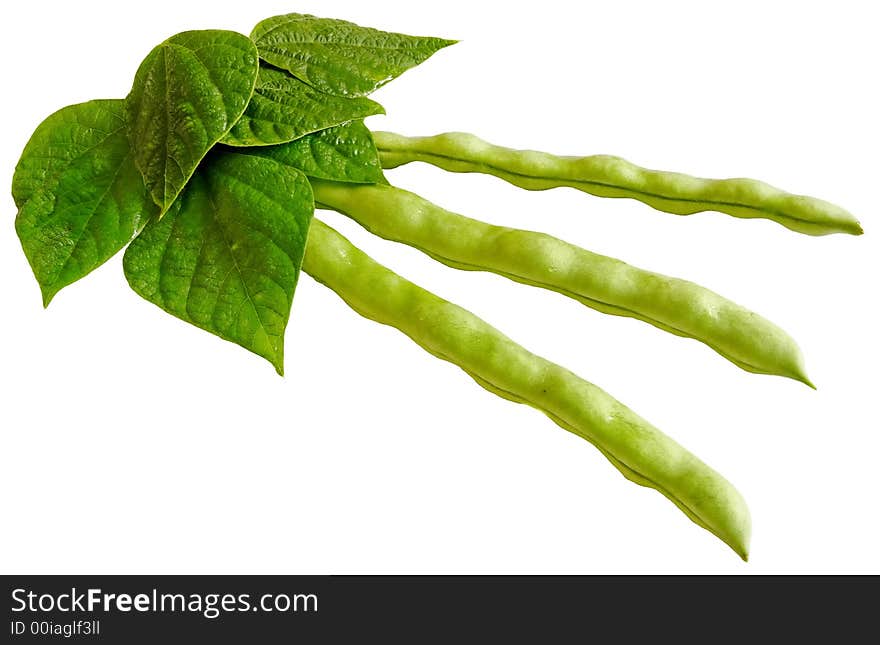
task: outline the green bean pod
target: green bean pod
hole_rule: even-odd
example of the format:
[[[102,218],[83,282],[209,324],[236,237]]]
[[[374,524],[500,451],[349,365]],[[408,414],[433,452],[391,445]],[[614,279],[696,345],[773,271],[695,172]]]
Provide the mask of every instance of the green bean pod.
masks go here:
[[[330,227],[315,219],[311,225],[303,266],[305,272],[337,293],[350,307],[366,318],[397,328],[430,353],[460,367],[486,389],[502,397],[537,408],[563,428],[593,443],[625,477],[639,484],[656,489],[678,506],[691,520],[716,535],[746,560],[750,535],[750,516],[743,497],[729,482],[703,462],[604,391],[554,363],[534,355],[473,314],[417,286],[374,261]]]
[[[447,211],[413,193],[387,185],[351,185],[311,179],[317,205],[336,210],[350,217],[376,235],[415,247],[441,262],[458,269],[491,271],[518,282],[559,292],[603,313],[636,318],[669,332],[701,341],[738,366],[750,372],[785,376],[812,385],[806,374],[800,349],[787,333],[766,319],[695,283],[643,270],[613,258],[593,253],[546,234],[492,225]]]
[[[571,187],[599,197],[630,198],[640,201],[658,210],[679,215],[688,215],[705,211],[716,211],[737,217],[770,219],[792,230],[809,235],[822,235],[834,233],[862,234],[863,230],[858,220],[846,210],[823,200],[788,193],[762,182],[750,179],[704,179],[678,173],[645,169],[615,156],[564,157],[536,151],[518,150],[493,145],[467,133],[449,133],[426,137],[409,137],[387,132],[373,132],[383,168],[392,168],[414,161],[422,161],[453,172],[476,172],[493,175],[524,189],[543,190],[559,187]]]

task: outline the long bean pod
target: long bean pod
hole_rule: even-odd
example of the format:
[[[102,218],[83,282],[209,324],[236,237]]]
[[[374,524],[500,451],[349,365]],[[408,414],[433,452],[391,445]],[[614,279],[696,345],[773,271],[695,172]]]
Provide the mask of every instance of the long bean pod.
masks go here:
[[[735,364],[750,372],[781,375],[812,385],[806,375],[800,350],[795,342],[785,331],[761,316],[695,283],[643,270],[613,258],[596,254],[546,234],[492,225],[447,211],[413,193],[387,185],[353,185],[317,180],[311,180],[317,205],[340,211],[381,237],[413,246],[445,264],[459,269],[491,271],[519,282],[559,292],[603,313],[636,318],[669,332],[701,341]]]
[[[527,351],[474,314],[425,290],[379,264],[330,227],[315,219],[311,226],[303,266],[305,272],[337,293],[349,306],[366,318],[397,328],[430,353],[460,367],[486,389],[506,399],[536,407],[563,428],[593,443],[625,477],[639,484],[656,489],[677,505],[691,520],[716,535],[746,560],[750,534],[750,516],[743,497],[727,480],[673,440],[605,392],[562,367]]]
[[[795,231],[811,235],[837,233],[862,234],[862,226],[851,213],[831,203],[811,197],[788,193],[762,182],[751,179],[704,179],[678,173],[645,169],[618,157],[603,155],[580,157],[564,157],[536,151],[518,150],[497,146],[466,133],[449,133],[425,137],[409,137],[387,132],[373,132],[383,168],[392,168],[414,161],[422,161],[453,172],[476,172],[493,175],[522,188],[530,190],[544,190],[557,187],[571,187],[596,196],[635,199],[661,211],[682,215],[706,211],[716,211],[742,218],[767,218]]]

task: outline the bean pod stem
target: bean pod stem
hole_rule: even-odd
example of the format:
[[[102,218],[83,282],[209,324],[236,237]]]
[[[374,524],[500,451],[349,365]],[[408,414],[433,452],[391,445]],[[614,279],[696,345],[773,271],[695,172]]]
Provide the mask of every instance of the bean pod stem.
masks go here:
[[[316,219],[311,224],[303,266],[305,272],[337,293],[351,308],[364,317],[398,329],[431,354],[460,367],[486,389],[506,399],[536,407],[563,428],[593,443],[628,480],[658,490],[680,508],[689,518],[721,539],[745,560],[747,556],[751,525],[749,511],[741,495],[725,478],[604,391],[562,367],[533,354],[472,313],[425,290],[377,263],[329,226]]]
[[[318,206],[340,211],[380,237],[413,246],[441,262],[458,269],[490,271],[521,283],[556,291],[603,313],[635,318],[677,335],[699,340],[738,366],[750,372],[785,376],[813,386],[806,374],[800,349],[786,332],[765,318],[695,283],[644,270],[613,258],[597,254],[542,233],[492,225],[447,211],[415,194],[389,185],[351,185],[312,179],[311,183]]]
[[[467,133],[448,133],[425,137],[409,137],[387,132],[373,132],[383,168],[389,169],[415,161],[422,161],[453,172],[475,172],[493,175],[524,189],[543,190],[559,187],[571,187],[599,197],[628,198],[640,201],[658,210],[679,215],[688,215],[705,211],[716,211],[740,218],[763,218],[772,220],[792,230],[809,235],[824,235],[834,233],[863,234],[861,224],[851,213],[831,203],[811,197],[791,194],[754,179],[704,179],[678,173],[645,169],[618,157],[603,155],[580,157],[564,157],[536,151],[516,150],[491,144]]]

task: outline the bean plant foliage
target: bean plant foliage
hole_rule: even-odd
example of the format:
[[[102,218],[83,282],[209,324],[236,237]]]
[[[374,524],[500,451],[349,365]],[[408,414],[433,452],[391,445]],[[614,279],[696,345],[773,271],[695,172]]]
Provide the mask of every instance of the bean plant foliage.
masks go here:
[[[18,209],[16,232],[42,292],[45,307],[61,289],[80,279],[127,246],[122,265],[133,291],[174,315],[264,357],[283,374],[283,340],[315,205],[308,177],[354,183],[383,182],[378,153],[363,118],[385,111],[366,95],[455,41],[397,34],[359,26],[349,22],[291,13],[259,22],[249,37],[227,30],[185,31],[155,46],[138,68],[126,99],[99,99],[63,108],[42,121],[26,146],[13,176],[13,196]]]

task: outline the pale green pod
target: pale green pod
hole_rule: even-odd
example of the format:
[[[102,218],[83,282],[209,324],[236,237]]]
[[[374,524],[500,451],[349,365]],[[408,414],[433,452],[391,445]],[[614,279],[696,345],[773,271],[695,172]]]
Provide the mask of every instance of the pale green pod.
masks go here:
[[[343,212],[376,235],[417,248],[443,263],[459,269],[491,271],[519,282],[559,292],[603,313],[636,318],[669,332],[701,341],[738,366],[750,372],[785,376],[812,385],[806,374],[800,349],[786,332],[765,318],[695,283],[644,270],[610,257],[596,254],[546,234],[492,225],[447,211],[413,193],[387,185],[351,185],[311,179],[317,205]]]
[[[851,213],[829,202],[806,196],[791,194],[754,179],[705,179],[678,173],[645,169],[618,157],[603,155],[580,157],[564,157],[536,151],[518,150],[496,146],[468,133],[449,133],[426,137],[409,137],[387,132],[373,132],[383,168],[392,168],[414,161],[422,161],[453,172],[475,172],[493,175],[524,189],[543,190],[559,187],[571,187],[599,197],[630,198],[640,201],[658,210],[679,215],[688,215],[705,211],[716,211],[740,218],[763,218],[772,220],[792,230],[809,235],[822,235],[834,233],[863,234],[861,224]]]
[[[314,218],[311,227],[302,270],[337,293],[352,308],[366,318],[397,328],[428,352],[461,368],[483,387],[504,398],[529,405],[545,413],[560,426],[594,444],[625,477],[641,485],[654,488],[671,500],[693,521],[718,537],[747,560],[751,525],[748,507],[739,492],[721,475],[601,389],[560,366],[531,353],[470,312],[423,289],[374,261],[334,230]]]

